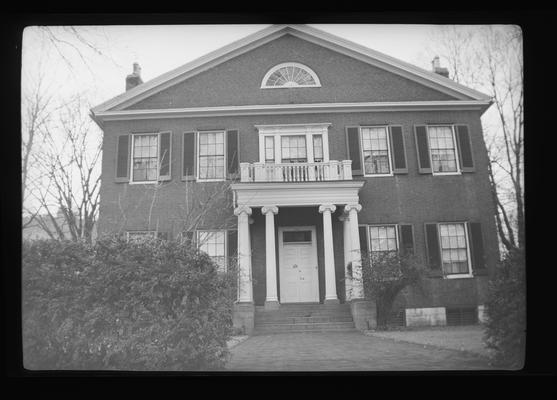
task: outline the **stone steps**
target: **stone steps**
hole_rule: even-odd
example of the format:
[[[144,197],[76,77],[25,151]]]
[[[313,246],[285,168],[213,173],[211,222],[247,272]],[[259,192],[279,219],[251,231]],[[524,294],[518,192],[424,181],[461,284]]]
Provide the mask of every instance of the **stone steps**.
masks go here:
[[[257,307],[255,315],[255,327],[254,334],[262,334],[288,332],[312,332],[335,331],[351,331],[355,329],[349,306],[348,304],[288,304],[280,306],[279,310],[266,310],[262,307]]]

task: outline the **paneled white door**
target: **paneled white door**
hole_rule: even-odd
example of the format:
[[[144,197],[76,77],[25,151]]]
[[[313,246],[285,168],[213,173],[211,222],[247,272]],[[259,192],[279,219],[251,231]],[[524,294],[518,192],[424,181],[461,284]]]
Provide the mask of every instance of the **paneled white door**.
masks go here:
[[[314,227],[281,227],[279,230],[279,263],[280,285],[280,303],[319,302],[318,279],[317,252],[316,240]]]

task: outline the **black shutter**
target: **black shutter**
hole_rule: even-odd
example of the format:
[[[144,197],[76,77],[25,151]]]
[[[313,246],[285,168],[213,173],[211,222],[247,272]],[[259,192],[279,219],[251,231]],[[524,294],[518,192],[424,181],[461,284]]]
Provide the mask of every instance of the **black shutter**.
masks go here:
[[[228,178],[231,179],[237,178],[239,170],[239,136],[237,130],[231,130],[227,132],[227,149],[228,171]]]
[[[427,135],[427,126],[415,126],[415,135],[416,145],[418,160],[419,173],[424,174],[428,174],[432,173],[429,151],[429,145]]]
[[[441,271],[441,262],[440,247],[439,243],[438,234],[437,224],[425,224],[426,241],[427,249],[427,255],[429,267],[434,270]]]
[[[361,157],[359,127],[346,127],[346,136],[348,156],[351,161],[352,159],[352,176],[363,175],[363,170]]]
[[[409,224],[398,224],[399,232],[400,246],[400,250],[402,254],[413,254],[414,252],[413,226]]]
[[[406,158],[403,133],[401,126],[390,126],[390,138],[392,154],[393,173],[397,174],[408,173],[407,163]]]
[[[366,252],[367,253],[369,252],[367,234],[367,226],[359,226],[360,249],[362,253]]]
[[[470,247],[472,270],[474,275],[482,275],[487,273],[485,262],[484,253],[483,238],[481,226],[481,223],[468,223],[468,231]]]
[[[195,180],[196,174],[196,132],[185,132],[183,135],[183,140],[182,147],[183,152],[182,156],[183,160],[182,177],[183,180]]]
[[[129,165],[131,142],[129,133],[124,135],[119,135],[117,139],[117,150],[116,171],[115,182],[129,182]]]
[[[171,179],[171,143],[172,137],[171,132],[164,132],[160,134],[160,142],[159,161],[160,165],[159,176],[159,180],[167,181]]]
[[[228,247],[227,251],[228,259],[229,261],[227,265],[231,265],[230,263],[234,262],[235,264],[237,257],[237,249],[238,243],[237,236],[238,238],[237,231],[238,230],[228,230],[227,233],[227,247]]]
[[[460,165],[462,172],[473,172],[475,171],[473,155],[471,144],[471,139],[467,125],[458,125],[454,128],[456,128],[457,143],[458,147]]]

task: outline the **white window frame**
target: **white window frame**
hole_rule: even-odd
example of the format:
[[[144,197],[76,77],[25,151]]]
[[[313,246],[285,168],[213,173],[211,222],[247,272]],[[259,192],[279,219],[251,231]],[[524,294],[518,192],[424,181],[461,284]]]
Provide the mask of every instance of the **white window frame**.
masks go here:
[[[196,134],[196,182],[215,182],[226,181],[227,173],[227,161],[227,137],[226,130],[208,130],[206,131],[197,131]],[[200,163],[200,135],[205,133],[223,133],[224,158],[224,171],[223,178],[202,179],[199,177]]]
[[[457,143],[455,125],[453,124],[426,124],[427,132],[428,150],[432,175],[437,175],[441,176],[446,175],[461,175],[462,173],[460,166],[459,153],[458,145]],[[429,129],[430,125],[432,127],[451,127],[453,141],[455,152],[456,171],[450,172],[435,172],[434,169],[431,150]]]
[[[300,63],[294,62],[286,62],[273,66],[265,75],[261,83],[261,89],[287,89],[306,88],[310,88],[321,87],[320,81],[317,75],[311,68],[306,65]],[[314,85],[283,86],[268,86],[267,82],[271,75],[278,70],[285,67],[295,67],[300,68],[304,70],[310,74],[314,80],[316,84]]]
[[[126,241],[129,242],[130,240],[130,233],[133,234],[142,234],[146,236],[152,235],[153,238],[156,238],[157,234],[157,231],[151,230],[138,230],[136,231],[126,231]]]
[[[359,126],[360,153],[360,155],[362,162],[362,169],[365,177],[389,177],[394,176],[392,161],[392,155],[391,157],[392,151],[391,146],[389,126],[387,125],[365,125],[363,126]],[[385,128],[386,133],[388,156],[389,167],[390,173],[384,174],[365,174],[365,162],[363,141],[362,128]]]
[[[306,136],[306,151],[307,163],[315,163],[313,155],[313,135],[322,135],[323,157],[323,163],[330,162],[329,153],[328,128],[332,123],[310,123],[308,124],[293,124],[271,125],[254,125],[259,132],[259,163],[265,163],[265,137],[274,137],[275,164],[282,163],[282,155],[281,136]]]
[[[159,182],[160,166],[160,142],[161,132],[143,132],[139,133],[131,133],[132,140],[131,147],[130,170],[130,175],[129,184],[155,184]],[[133,179],[134,149],[135,137],[140,136],[152,136],[157,135],[157,175],[155,180],[139,181],[134,181]]]
[[[437,231],[439,246],[441,270],[445,279],[473,278],[471,263],[471,257],[469,240],[468,233],[468,223],[460,221],[455,222],[443,222],[437,223]],[[464,233],[466,245],[467,262],[468,268],[468,272],[459,274],[453,274],[445,275],[443,268],[443,256],[442,251],[443,251],[441,234],[440,233],[440,225],[454,225],[459,224],[464,225]]]
[[[371,243],[372,237],[371,238],[370,228],[373,227],[386,227],[386,226],[390,227],[394,227],[395,231],[396,249],[397,253],[400,249],[399,234],[398,224],[386,223],[382,224],[371,224],[365,225],[366,227],[366,233],[368,244],[369,253],[372,254],[373,252]]]
[[[223,233],[224,237],[224,271],[222,272],[227,272],[228,268],[228,232],[227,230],[219,229],[201,229],[195,231],[195,239],[197,248],[200,250],[201,245],[200,240],[199,238],[201,233],[218,232]],[[213,258],[212,256],[208,255],[209,257]]]

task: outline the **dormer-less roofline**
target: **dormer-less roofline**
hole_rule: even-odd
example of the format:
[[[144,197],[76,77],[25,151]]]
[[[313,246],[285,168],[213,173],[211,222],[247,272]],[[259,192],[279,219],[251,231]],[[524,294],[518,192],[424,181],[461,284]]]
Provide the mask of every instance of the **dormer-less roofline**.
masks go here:
[[[433,72],[428,71],[374,50],[315,28],[304,25],[273,25],[227,45],[131,89],[91,109],[92,116],[111,110],[115,111],[124,109],[150,96],[224,62],[256,48],[280,37],[289,34],[322,46],[383,69],[455,97],[456,99],[490,101],[490,96],[469,88]]]

